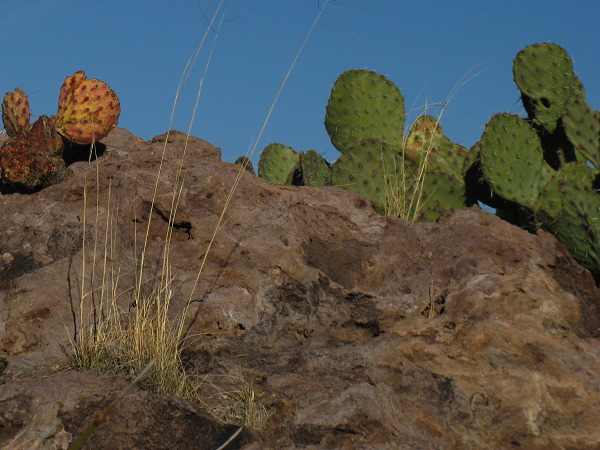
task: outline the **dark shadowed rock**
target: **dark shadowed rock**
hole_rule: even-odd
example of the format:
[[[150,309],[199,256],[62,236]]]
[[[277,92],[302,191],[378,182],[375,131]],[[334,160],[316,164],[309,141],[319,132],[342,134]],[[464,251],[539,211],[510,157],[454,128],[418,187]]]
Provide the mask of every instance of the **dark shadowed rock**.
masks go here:
[[[161,270],[165,232],[172,232],[169,260],[173,278],[173,315],[191,300],[188,316],[189,334],[202,337],[191,341],[184,354],[188,370],[218,381],[223,375],[253,382],[271,416],[263,429],[244,432],[229,448],[561,448],[598,448],[600,415],[600,313],[600,293],[588,271],[579,266],[553,236],[543,232],[533,235],[476,208],[458,211],[438,223],[410,223],[377,215],[363,197],[338,188],[272,186],[244,170],[196,286],[197,273],[240,166],[220,162],[220,150],[204,141],[175,131],[146,142],[117,127],[103,142],[107,151],[93,163],[75,162],[69,179],[32,195],[13,194],[0,196],[0,376],[0,444],[8,443],[21,429],[31,440],[51,425],[45,448],[64,448],[125,385],[124,381],[93,373],[78,373],[68,368],[69,335],[77,322],[81,285],[100,287],[100,265],[91,279],[93,241],[97,242],[97,261],[102,261],[106,227],[110,222],[111,249],[106,266],[120,269],[119,290],[134,287],[136,265],[146,229],[150,229],[144,270],[148,281]],[[216,448],[236,430],[207,416],[198,405],[142,391],[132,391],[99,428],[89,448]],[[175,218],[170,217],[172,195],[178,176],[184,181]],[[82,248],[84,209],[87,241],[85,259]],[[97,211],[99,233],[93,234]],[[85,208],[83,185],[88,185]],[[82,277],[82,260],[88,269]]]

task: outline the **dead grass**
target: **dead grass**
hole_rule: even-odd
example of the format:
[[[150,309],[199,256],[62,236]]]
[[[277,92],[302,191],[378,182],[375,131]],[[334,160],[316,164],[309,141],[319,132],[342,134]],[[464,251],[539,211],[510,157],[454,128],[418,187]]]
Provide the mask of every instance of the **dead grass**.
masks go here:
[[[163,394],[177,395],[192,400],[196,399],[197,386],[185,371],[181,356],[184,346],[184,322],[190,302],[173,318],[169,314],[173,294],[171,268],[169,256],[172,227],[166,225],[161,271],[157,280],[151,280],[157,286],[147,295],[147,278],[144,270],[153,214],[148,214],[147,225],[137,262],[136,283],[123,291],[119,288],[120,268],[114,266],[115,216],[111,207],[111,187],[109,183],[106,217],[101,218],[99,178],[99,168],[100,161],[96,160],[96,216],[92,225],[93,236],[89,237],[84,230],[82,248],[83,260],[81,290],[79,309],[79,329],[71,340],[73,349],[71,360],[74,366],[81,370],[96,370],[132,379],[153,361],[152,368],[139,386]],[[221,0],[213,15],[197,51],[185,67],[177,92],[171,117],[172,123],[178,102],[190,74],[191,69],[225,1]],[[174,222],[186,175],[183,170],[187,145],[187,140],[178,164],[173,188],[169,224]],[[152,213],[159,189],[168,143],[168,132],[156,177],[150,209]],[[87,229],[88,178],[86,173],[84,192],[83,230]],[[88,252],[88,238],[92,244]],[[198,91],[198,99],[201,91],[202,81]],[[101,228],[105,229],[101,238],[100,233]],[[133,241],[139,242],[136,234]],[[89,258],[91,267],[86,266]],[[86,284],[86,275],[90,281]]]
[[[120,287],[120,268],[113,265],[115,260],[116,216],[113,210],[110,184],[107,204],[100,205],[100,179],[98,166],[102,161],[95,160],[96,214],[91,225],[86,214],[89,192],[87,173],[84,189],[83,229],[92,228],[93,235],[83,234],[81,286],[78,325],[71,339],[72,349],[71,362],[78,370],[96,370],[132,380],[144,370],[145,376],[136,383],[141,387],[163,394],[175,395],[210,406],[208,410],[220,421],[252,428],[262,427],[268,416],[251,384],[240,379],[236,388],[226,391],[222,389],[207,404],[198,393],[205,380],[193,377],[186,372],[181,355],[191,337],[185,335],[185,321],[193,295],[234,194],[246,169],[242,166],[230,191],[199,268],[190,297],[183,310],[176,314],[169,315],[173,291],[170,256],[171,227],[166,226],[161,270],[158,279],[152,280],[156,286],[149,294],[145,293],[149,281],[144,273],[152,215],[148,215],[147,226],[138,255],[135,286]],[[188,62],[183,72],[174,102],[169,130],[180,98],[198,56],[215,22],[219,22],[213,40],[217,37],[225,14],[220,12],[225,0],[221,0],[213,14],[197,51]],[[281,85],[254,144],[246,156],[252,157],[285,84],[328,2],[322,6]],[[178,166],[172,189],[171,209],[168,223],[174,223],[178,205],[185,185],[185,164],[186,142]],[[157,172],[150,212],[160,189],[164,189],[160,182],[168,141],[168,132]],[[196,102],[188,131],[189,138],[203,85],[204,74],[197,90]],[[208,69],[212,52],[211,48],[204,71]],[[102,206],[106,211],[105,218],[101,214]],[[93,167],[90,159],[88,167]],[[134,241],[139,242],[136,234]]]
[[[419,160],[418,165],[414,168],[408,167],[414,163],[406,160],[405,151],[408,135],[404,135],[402,146],[397,152],[396,157],[390,159],[391,167],[385,166],[385,158],[381,158],[384,163],[384,194],[383,211],[386,216],[400,217],[405,220],[414,222],[418,219],[420,210],[424,202],[422,189],[427,167],[428,160],[433,149],[433,133],[431,139],[424,146],[424,157]],[[427,114],[429,105],[425,105],[422,115]],[[440,114],[434,127],[439,127]]]
[[[413,107],[407,115],[407,119],[414,111],[420,111],[415,121],[421,116],[430,115],[431,110],[439,108],[429,141],[424,144],[423,151],[424,157],[418,160],[418,165],[412,169],[411,174],[407,173],[407,165],[405,159],[405,149],[407,144],[408,134],[403,137],[402,150],[394,161],[395,167],[384,167],[384,211],[385,215],[397,217],[413,222],[417,221],[424,203],[427,199],[423,199],[423,186],[429,159],[434,149],[433,141],[447,107],[463,86],[482,72],[474,72],[475,67],[466,73],[455,85],[445,101],[431,104],[427,100],[422,107],[418,108]]]
[[[210,414],[221,422],[256,429],[260,429],[265,426],[270,415],[268,411],[260,401],[264,394],[256,391],[253,382],[248,382],[245,377],[227,376],[219,377],[213,376],[214,382],[208,378],[204,378],[204,389],[205,393],[201,402],[203,406]]]

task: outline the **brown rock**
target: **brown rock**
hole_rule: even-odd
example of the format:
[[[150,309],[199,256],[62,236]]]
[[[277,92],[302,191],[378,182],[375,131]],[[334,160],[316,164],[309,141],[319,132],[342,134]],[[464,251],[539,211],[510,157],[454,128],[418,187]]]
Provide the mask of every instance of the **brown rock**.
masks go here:
[[[45,448],[65,446],[124,386],[124,382],[101,375],[67,370],[70,338],[78,321],[81,285],[100,287],[102,263],[91,278],[93,241],[97,243],[96,261],[104,261],[104,236],[111,237],[106,266],[120,269],[119,288],[123,293],[135,285],[136,263],[146,229],[150,230],[143,274],[149,280],[161,271],[165,234],[172,233],[169,255],[173,293],[172,313],[176,315],[191,298],[188,321],[190,335],[202,336],[189,342],[184,355],[188,370],[225,386],[231,376],[250,381],[271,413],[265,428],[245,432],[229,448],[326,448],[600,448],[600,380],[597,374],[600,361],[600,293],[588,271],[579,266],[553,236],[543,232],[532,235],[476,208],[458,211],[438,223],[413,223],[377,216],[363,197],[337,188],[272,186],[244,171],[194,290],[198,271],[240,166],[220,162],[220,151],[204,141],[175,132],[144,142],[118,127],[104,141],[107,150],[96,162],[72,164],[73,175],[62,183],[28,196],[17,194],[0,196],[0,337],[3,365],[0,396],[0,445],[9,442],[21,429],[29,437],[39,436],[44,424],[54,424]],[[92,448],[216,448],[237,428],[223,426],[187,402],[138,390],[131,392],[89,441]],[[176,217],[170,217],[172,193],[183,179]],[[83,212],[86,216],[86,255],[82,255]],[[84,209],[83,187],[87,182],[87,202]],[[97,211],[99,232],[94,234]]]

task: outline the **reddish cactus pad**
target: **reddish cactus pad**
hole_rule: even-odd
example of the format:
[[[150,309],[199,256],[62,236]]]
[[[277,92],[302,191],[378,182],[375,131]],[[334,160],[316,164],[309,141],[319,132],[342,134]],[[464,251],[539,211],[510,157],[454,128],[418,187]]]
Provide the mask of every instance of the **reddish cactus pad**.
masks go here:
[[[21,134],[6,141],[0,148],[0,185],[11,186],[21,192],[32,192],[60,182],[66,177],[67,171],[65,163],[62,157],[63,149],[63,140],[55,130],[51,119],[46,116],[41,116],[32,126],[30,132]]]
[[[2,119],[4,123],[4,126],[9,137],[15,137],[18,135],[26,133],[29,129],[30,115],[30,109],[27,95],[21,89],[17,88],[12,92],[7,92],[4,97],[2,104]]]
[[[61,88],[59,98],[59,106],[56,118],[56,130],[68,139],[80,144],[89,144],[103,138],[116,126],[120,113],[120,102],[114,91],[105,83],[96,79],[87,79],[84,71],[79,71],[66,79]]]

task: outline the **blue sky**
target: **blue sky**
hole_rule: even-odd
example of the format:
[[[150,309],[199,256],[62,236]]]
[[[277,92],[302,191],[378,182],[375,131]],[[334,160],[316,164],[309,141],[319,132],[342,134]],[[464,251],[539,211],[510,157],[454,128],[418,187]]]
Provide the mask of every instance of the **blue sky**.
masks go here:
[[[463,79],[476,75],[457,90],[441,117],[444,132],[454,141],[470,148],[479,138],[486,122],[497,112],[523,113],[518,91],[512,80],[512,59],[521,48],[537,42],[553,42],[565,47],[575,62],[575,70],[585,86],[588,100],[593,109],[600,109],[600,1],[533,1],[330,0],[288,81],[257,148],[257,153],[271,142],[280,142],[299,150],[316,149],[332,162],[340,155],[331,145],[323,124],[326,103],[334,80],[347,69],[365,68],[384,74],[399,86],[414,119],[423,105],[444,102]],[[145,139],[167,131],[175,93],[186,63],[195,52],[207,27],[207,19],[218,4],[218,0],[143,0],[74,1],[64,0],[4,1],[0,18],[0,89],[5,92],[20,86],[29,96],[33,115],[55,114],[59,88],[66,76],[84,69],[90,78],[99,78],[113,87],[123,104],[119,125]],[[223,161],[231,161],[245,153],[259,133],[277,91],[324,0],[225,0],[222,9],[225,14],[207,73],[192,134],[223,148]],[[172,126],[187,132],[197,90],[215,34],[211,32],[189,79]]]

